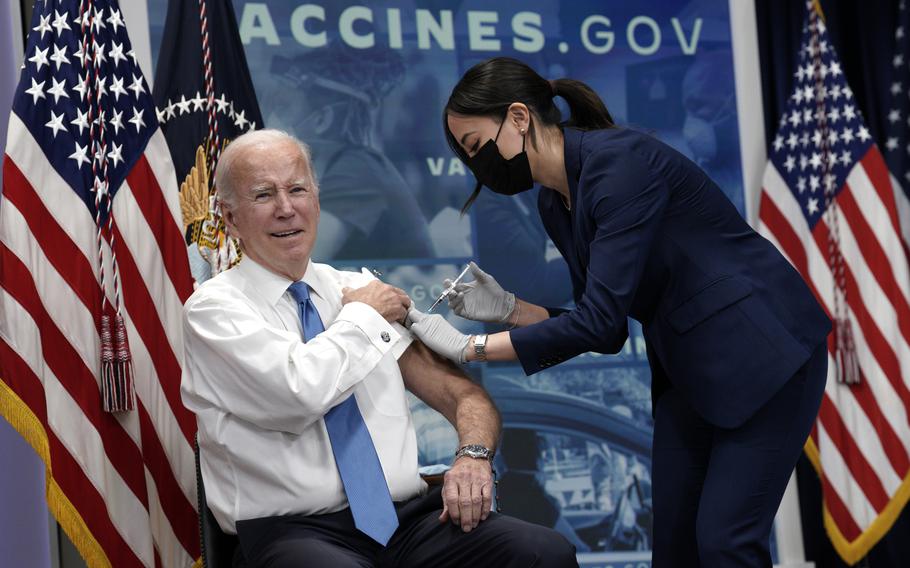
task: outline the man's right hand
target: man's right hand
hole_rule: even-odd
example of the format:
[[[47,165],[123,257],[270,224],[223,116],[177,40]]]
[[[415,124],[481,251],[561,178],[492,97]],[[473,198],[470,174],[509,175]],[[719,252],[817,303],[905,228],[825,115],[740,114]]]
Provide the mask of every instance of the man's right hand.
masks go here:
[[[454,524],[461,526],[463,532],[468,532],[477,527],[480,522],[488,518],[492,508],[493,486],[492,466],[486,459],[478,459],[467,457],[456,458],[451,469],[446,472],[442,492],[443,510],[439,518],[440,523],[449,520]]]
[[[375,279],[365,286],[356,289],[347,287],[342,290],[342,305],[352,302],[361,302],[370,306],[389,322],[403,321],[411,304],[411,300],[404,291],[398,288]]]

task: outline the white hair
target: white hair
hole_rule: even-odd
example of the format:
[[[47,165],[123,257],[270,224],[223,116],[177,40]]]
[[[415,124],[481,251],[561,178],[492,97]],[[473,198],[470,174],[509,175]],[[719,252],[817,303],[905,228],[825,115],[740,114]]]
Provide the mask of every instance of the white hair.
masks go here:
[[[262,129],[247,132],[230,142],[222,152],[215,170],[214,178],[216,193],[218,200],[229,205],[233,205],[237,189],[234,185],[233,171],[236,160],[248,149],[255,146],[268,146],[276,143],[291,142],[297,146],[305,161],[312,186],[318,191],[318,186],[315,174],[313,171],[311,157],[309,148],[306,144],[287,132],[276,129]]]

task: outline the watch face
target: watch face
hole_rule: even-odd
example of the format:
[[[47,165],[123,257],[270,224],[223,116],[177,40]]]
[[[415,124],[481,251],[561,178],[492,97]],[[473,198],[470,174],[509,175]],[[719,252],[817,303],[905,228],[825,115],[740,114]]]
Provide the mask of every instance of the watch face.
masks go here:
[[[485,346],[487,339],[487,335],[477,335],[474,340],[473,347],[476,355],[484,361],[486,357],[485,350]],[[476,446],[483,449],[485,449],[483,446]]]

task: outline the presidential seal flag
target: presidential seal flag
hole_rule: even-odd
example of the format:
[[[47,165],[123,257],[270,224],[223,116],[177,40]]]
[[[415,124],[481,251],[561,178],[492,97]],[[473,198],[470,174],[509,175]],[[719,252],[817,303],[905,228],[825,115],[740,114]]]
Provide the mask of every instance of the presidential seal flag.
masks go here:
[[[792,93],[769,152],[770,158],[765,171],[759,213],[759,231],[774,243],[801,273],[835,324],[829,339],[829,377],[817,421],[805,448],[821,479],[825,527],[836,550],[849,565],[859,561],[891,527],[910,495],[910,276],[898,212],[902,192],[895,192],[886,164],[861,116],[821,17],[809,3]]]
[[[193,288],[182,231],[176,178],[149,89],[137,62],[116,0],[47,0],[35,2],[20,80],[13,102],[3,165],[4,190],[0,204],[0,412],[28,440],[45,463],[48,506],[90,566],[143,567],[192,565],[199,554],[195,501],[193,442],[195,419],[181,404],[179,389],[183,352],[181,309]]]
[[[239,257],[236,244],[226,236],[224,226],[214,200],[213,173],[222,149],[230,140],[247,131],[262,127],[263,122],[238,31],[232,3],[218,0],[172,0],[169,4],[155,80],[154,97],[157,104],[157,116],[170,148],[181,189],[180,196],[183,220],[194,276],[201,281],[231,266]]]

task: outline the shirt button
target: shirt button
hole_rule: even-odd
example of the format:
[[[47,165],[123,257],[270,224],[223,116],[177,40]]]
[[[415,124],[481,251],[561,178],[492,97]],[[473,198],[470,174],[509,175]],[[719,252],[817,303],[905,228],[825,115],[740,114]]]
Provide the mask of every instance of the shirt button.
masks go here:
[[[382,331],[380,336],[383,341],[387,343],[390,342],[390,336],[388,332],[386,331]]]

